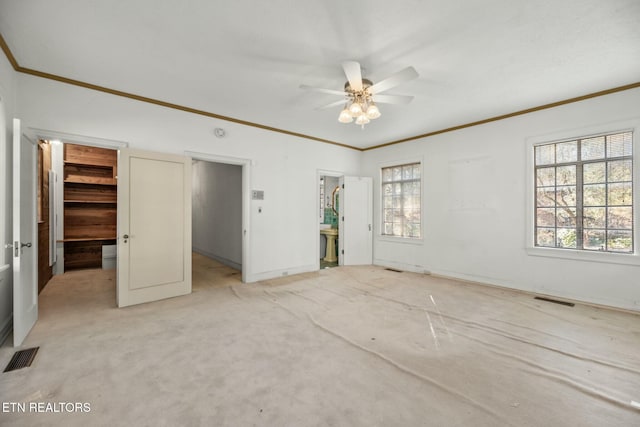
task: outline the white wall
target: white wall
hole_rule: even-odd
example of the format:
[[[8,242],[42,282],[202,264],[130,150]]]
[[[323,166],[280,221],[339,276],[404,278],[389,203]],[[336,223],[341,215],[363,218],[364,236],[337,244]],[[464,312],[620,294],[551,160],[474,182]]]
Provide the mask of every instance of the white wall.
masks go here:
[[[12,120],[14,116],[15,84],[16,74],[4,55],[0,54],[0,114],[0,344],[10,331],[13,310],[12,271],[9,266],[12,262],[11,250],[3,246],[12,240],[12,171]]]
[[[248,282],[317,269],[317,169],[331,170],[349,174],[358,174],[362,154],[358,151],[204,117],[19,73],[17,110],[25,126],[74,134],[129,142],[131,148],[181,154],[187,151],[246,159],[250,159],[250,189],[263,190],[266,198],[262,201],[245,201],[250,207],[248,242],[250,264],[246,272]],[[218,139],[212,134],[215,126],[227,129],[227,137]]]
[[[192,168],[192,244],[194,251],[215,259],[227,265],[240,270],[242,262],[242,166],[203,161],[194,161]]]
[[[617,122],[640,116],[640,88],[559,107],[371,151],[364,152],[362,174],[374,177],[374,219],[376,234],[374,245],[374,259],[377,264],[442,275],[640,311],[640,270],[639,266],[532,256],[526,248],[532,246],[527,237],[528,172],[527,149],[532,138],[543,139],[548,135],[581,136],[595,127],[617,130]],[[380,166],[390,161],[404,162],[418,159],[423,161],[423,241],[404,243],[380,236]],[[635,187],[637,196],[640,186],[638,161],[636,165]],[[639,144],[635,143],[636,157],[640,158]],[[634,137],[640,140],[640,128]],[[635,241],[636,248],[640,247],[640,241]]]

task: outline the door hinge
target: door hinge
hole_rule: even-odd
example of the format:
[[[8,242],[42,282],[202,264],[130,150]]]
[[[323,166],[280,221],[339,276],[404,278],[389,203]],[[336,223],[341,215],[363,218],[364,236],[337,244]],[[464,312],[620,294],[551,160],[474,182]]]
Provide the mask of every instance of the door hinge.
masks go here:
[[[342,189],[346,188],[345,187],[344,183],[343,185],[342,183]]]
[[[344,255],[344,250],[341,250],[341,254]]]
[[[344,221],[344,216],[342,216],[341,220]]]

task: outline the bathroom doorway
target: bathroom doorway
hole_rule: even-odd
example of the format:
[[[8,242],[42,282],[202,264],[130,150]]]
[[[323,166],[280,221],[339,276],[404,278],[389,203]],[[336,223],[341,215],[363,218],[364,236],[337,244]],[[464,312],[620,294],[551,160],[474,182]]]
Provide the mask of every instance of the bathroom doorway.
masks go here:
[[[318,268],[323,269],[337,267],[339,264],[339,228],[340,224],[339,215],[340,191],[340,177],[344,175],[338,172],[324,171],[319,170],[317,175],[318,189],[318,221],[319,225],[318,242]]]

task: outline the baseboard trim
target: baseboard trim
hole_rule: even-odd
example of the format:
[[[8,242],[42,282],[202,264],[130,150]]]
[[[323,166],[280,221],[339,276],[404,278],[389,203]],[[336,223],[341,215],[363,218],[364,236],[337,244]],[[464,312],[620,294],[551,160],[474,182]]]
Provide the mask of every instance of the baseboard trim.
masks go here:
[[[253,274],[247,274],[247,283],[257,282],[262,280],[266,280],[284,277],[302,273],[315,272],[319,271],[318,269],[318,265],[308,265],[302,266],[289,268],[270,271]]]
[[[496,283],[497,282],[486,282],[475,279],[465,275],[456,276],[449,273],[437,272],[432,272],[431,275],[433,277],[456,281],[469,284],[504,290],[510,290],[516,292],[523,293],[534,297],[538,296],[550,298],[560,298],[563,300],[576,304],[617,311],[636,315],[640,315],[640,309],[629,308],[605,304],[577,299],[573,297],[561,294],[555,294],[542,293],[534,291]]]
[[[374,259],[373,263],[374,265],[388,268],[392,268],[404,271],[414,272],[420,274],[430,274],[430,271],[423,266],[406,264],[393,261],[378,259]]]

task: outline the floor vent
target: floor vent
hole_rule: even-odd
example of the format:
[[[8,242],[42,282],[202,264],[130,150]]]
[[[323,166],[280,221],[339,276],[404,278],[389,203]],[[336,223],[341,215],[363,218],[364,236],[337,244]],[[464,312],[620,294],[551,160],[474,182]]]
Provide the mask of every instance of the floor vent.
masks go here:
[[[562,301],[544,297],[540,297],[536,296],[535,299],[541,300],[553,303],[567,306],[574,307],[575,304],[570,302]]]
[[[391,268],[386,268],[384,269],[390,271],[400,273],[403,271]]]
[[[18,351],[13,356],[11,360],[3,372],[7,372],[12,371],[30,366],[34,359],[40,347],[37,347]]]

